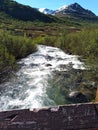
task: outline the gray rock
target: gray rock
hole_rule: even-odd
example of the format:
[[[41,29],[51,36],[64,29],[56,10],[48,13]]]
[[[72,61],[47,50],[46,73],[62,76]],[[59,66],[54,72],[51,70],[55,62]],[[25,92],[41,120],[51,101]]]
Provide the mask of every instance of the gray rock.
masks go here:
[[[85,96],[82,92],[76,91],[72,91],[74,92],[70,92],[67,98],[68,100],[74,103],[79,103],[88,102],[88,100],[86,96],[86,94]]]

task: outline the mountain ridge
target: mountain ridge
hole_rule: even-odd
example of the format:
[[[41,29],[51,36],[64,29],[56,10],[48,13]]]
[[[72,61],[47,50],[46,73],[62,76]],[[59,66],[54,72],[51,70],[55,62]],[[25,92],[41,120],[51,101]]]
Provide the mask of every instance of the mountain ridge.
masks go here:
[[[83,8],[80,4],[76,3],[72,3],[74,4],[71,4],[67,6],[65,5],[56,10],[50,10],[50,13],[49,10],[49,9],[45,8],[43,9],[46,11],[48,10],[48,12],[45,12],[45,13],[45,14],[58,15],[64,15],[62,16],[67,15],[68,15],[76,17],[84,17],[84,18],[88,17],[93,18],[97,17],[91,10]],[[41,13],[44,13],[44,12],[44,11],[41,11]],[[40,11],[40,9],[38,10]]]
[[[36,9],[29,6],[23,5],[15,1],[11,0],[0,0],[0,12],[3,12],[8,15],[12,17],[13,18],[20,20],[27,21],[35,21],[48,22],[52,22],[53,20],[51,17],[47,16],[42,13],[41,13]]]
[[[82,6],[77,3],[73,3],[75,4],[72,4],[68,6],[64,9],[58,12],[59,13],[63,14],[67,14],[75,16],[89,17],[96,17],[96,15],[91,11],[82,7]]]

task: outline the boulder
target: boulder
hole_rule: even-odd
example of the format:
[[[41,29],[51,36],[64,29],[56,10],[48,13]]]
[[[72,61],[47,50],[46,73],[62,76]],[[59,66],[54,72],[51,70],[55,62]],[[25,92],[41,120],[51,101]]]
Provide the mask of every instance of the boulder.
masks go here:
[[[81,103],[88,102],[88,100],[86,96],[86,94],[85,96],[82,92],[76,91],[71,92],[69,93],[67,98],[70,102],[75,103]]]

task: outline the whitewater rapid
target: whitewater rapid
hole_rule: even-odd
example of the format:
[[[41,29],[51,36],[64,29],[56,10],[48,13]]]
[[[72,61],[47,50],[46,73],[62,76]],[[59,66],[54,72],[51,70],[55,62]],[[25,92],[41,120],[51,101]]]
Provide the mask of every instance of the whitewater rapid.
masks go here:
[[[67,71],[67,66],[71,65],[72,68],[77,69],[84,69],[84,64],[78,60],[78,56],[65,54],[62,50],[54,47],[39,45],[38,48],[38,50],[34,53],[30,55],[25,58],[22,59],[17,63],[21,66],[17,73],[14,76],[14,77],[7,82],[0,85],[0,110],[6,111],[4,110],[21,109],[25,109],[30,108],[28,109],[38,108],[46,106],[56,105],[55,101],[54,101],[49,97],[47,93],[47,89],[49,86],[48,79],[51,79],[53,75],[51,75],[55,72],[60,72]]]

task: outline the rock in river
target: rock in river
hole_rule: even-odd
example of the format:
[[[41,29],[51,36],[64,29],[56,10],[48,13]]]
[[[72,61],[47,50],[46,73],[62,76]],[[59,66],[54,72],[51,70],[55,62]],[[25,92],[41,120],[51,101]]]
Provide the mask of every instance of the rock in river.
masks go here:
[[[76,91],[72,91],[74,92],[70,92],[68,96],[68,100],[74,103],[77,103],[88,102],[88,100],[86,96],[86,94],[85,96],[82,92]]]

